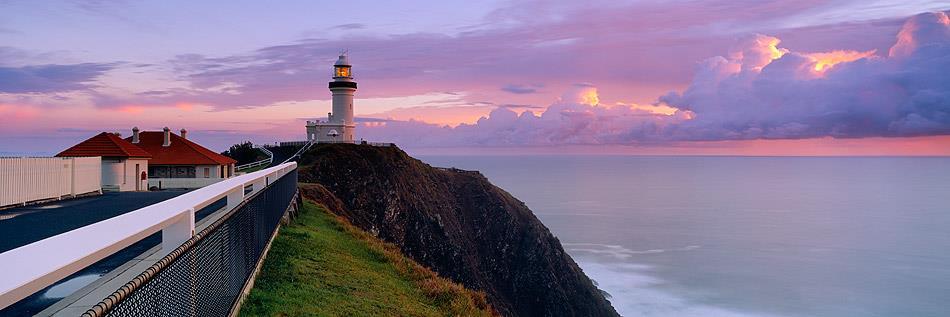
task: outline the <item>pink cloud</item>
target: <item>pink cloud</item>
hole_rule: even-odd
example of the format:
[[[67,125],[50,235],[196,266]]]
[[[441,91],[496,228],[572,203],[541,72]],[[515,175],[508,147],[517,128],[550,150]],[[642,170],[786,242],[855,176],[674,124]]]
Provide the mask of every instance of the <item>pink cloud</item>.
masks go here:
[[[39,111],[33,107],[25,106],[20,106],[8,104],[0,104],[0,118],[3,118],[3,121],[8,121],[21,123],[27,121],[31,121],[39,115]]]
[[[733,56],[729,58],[717,57],[709,60],[700,67],[692,84],[683,93],[671,93],[661,98],[661,102],[696,113],[695,119],[679,126],[675,134],[685,139],[734,139],[835,137],[900,136],[950,134],[950,77],[942,69],[950,69],[950,26],[943,11],[915,16],[906,22],[891,52],[902,52],[891,56],[874,56],[867,52],[834,52],[822,54],[787,52],[776,58],[777,39],[744,43],[742,49],[760,52],[773,52],[772,58],[755,58],[749,68],[746,60]],[[836,57],[832,68],[815,73],[821,58]],[[925,33],[914,30],[927,29]]]
[[[691,84],[682,92],[672,92],[662,97],[654,107],[665,107],[672,116],[634,105],[602,106],[597,89],[588,84],[576,86],[539,115],[529,111],[519,114],[507,109],[497,109],[474,123],[448,128],[417,121],[388,123],[384,126],[364,129],[361,133],[369,139],[391,139],[402,144],[424,146],[495,146],[593,144],[642,144],[693,141],[771,139],[891,137],[950,134],[950,77],[945,72],[950,66],[950,26],[943,11],[915,16],[906,22],[894,48],[900,51],[912,42],[913,48],[897,56],[875,56],[873,52],[843,51],[803,53],[780,47],[781,41],[775,37],[756,35],[740,40],[727,57],[713,57],[701,63]]]

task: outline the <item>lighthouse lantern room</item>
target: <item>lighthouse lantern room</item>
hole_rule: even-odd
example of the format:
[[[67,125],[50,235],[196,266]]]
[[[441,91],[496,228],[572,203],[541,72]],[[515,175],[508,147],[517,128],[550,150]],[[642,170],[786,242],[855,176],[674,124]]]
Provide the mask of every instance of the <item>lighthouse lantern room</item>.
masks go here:
[[[343,52],[334,64],[332,79],[329,83],[329,87],[332,97],[332,112],[328,114],[327,121],[307,121],[306,129],[308,141],[331,143],[336,142],[354,142],[355,127],[353,109],[354,94],[357,89],[357,83],[353,80],[351,67],[347,55]]]

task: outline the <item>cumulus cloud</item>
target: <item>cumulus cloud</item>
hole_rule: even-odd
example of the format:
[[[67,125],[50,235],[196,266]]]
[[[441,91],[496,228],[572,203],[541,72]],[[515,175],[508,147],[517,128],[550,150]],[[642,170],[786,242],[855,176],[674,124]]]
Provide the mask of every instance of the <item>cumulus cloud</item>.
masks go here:
[[[366,34],[336,38],[319,37],[264,48],[245,54],[214,56],[183,54],[171,61],[173,73],[192,87],[175,92],[160,100],[122,100],[127,103],[167,104],[183,99],[204,103],[219,109],[266,106],[279,102],[327,99],[326,90],[316,88],[326,84],[328,68],[341,48],[350,49],[362,98],[420,95],[434,91],[467,91],[489,96],[497,103],[536,103],[557,96],[554,87],[564,87],[579,79],[598,81],[604,87],[636,86],[649,91],[644,96],[654,96],[689,80],[692,64],[679,62],[696,60],[716,53],[734,34],[722,30],[744,29],[751,26],[721,25],[714,30],[707,27],[728,20],[745,20],[772,25],[793,15],[806,13],[818,6],[827,7],[826,1],[816,0],[767,3],[758,0],[736,6],[734,0],[717,0],[712,3],[671,5],[664,2],[622,2],[598,0],[595,6],[588,2],[566,2],[556,5],[543,1],[529,1],[506,4],[487,17],[482,25],[456,34],[422,32],[402,34]],[[834,36],[842,31],[813,30],[806,32],[814,38],[831,38],[839,45],[853,46],[856,41],[851,37]],[[231,82],[243,87],[238,94],[223,94],[201,90]],[[846,28],[879,30],[876,26],[852,23]],[[359,30],[359,24],[343,24],[334,30]],[[528,84],[499,86],[499,78]],[[495,95],[499,89],[517,95],[506,101],[507,94]],[[875,32],[874,39],[863,37],[860,43],[879,42]],[[633,57],[629,50],[616,48],[636,48]],[[680,19],[667,19],[676,14]]]
[[[92,87],[91,82],[114,67],[115,64],[83,63],[68,65],[37,65],[17,67],[0,67],[0,93],[54,93],[86,89]]]
[[[478,146],[556,145],[565,144],[603,144],[626,143],[632,141],[646,141],[667,125],[684,118],[685,112],[680,112],[673,115],[665,115],[626,105],[607,106],[599,104],[596,87],[589,84],[578,84],[540,114],[527,110],[520,114],[506,107],[499,107],[473,124],[462,124],[454,128],[418,121],[390,121],[383,125],[365,126],[358,130],[363,138],[391,140],[401,144],[417,146],[448,146],[455,145]]]
[[[780,43],[777,38],[758,35],[742,43],[734,55],[706,60],[700,67],[691,85],[683,93],[671,93],[660,98],[660,102],[695,114],[695,119],[679,124],[671,134],[674,138],[699,140],[779,138],[901,136],[950,134],[950,55],[950,23],[945,12],[920,14],[909,19],[900,31],[897,42],[886,57],[875,55],[871,52],[841,51],[811,54],[784,50],[777,47]]]
[[[692,83],[683,92],[672,92],[660,97],[655,105],[600,105],[596,87],[589,84],[578,84],[540,114],[529,111],[518,113],[506,108],[498,108],[474,124],[465,124],[452,128],[415,121],[395,121],[362,130],[365,138],[388,139],[408,145],[431,146],[597,144],[627,144],[695,140],[793,139],[831,136],[840,138],[917,136],[950,134],[950,27],[946,12],[919,14],[905,22],[896,42],[885,57],[872,51],[795,52],[781,47],[779,38],[762,35],[754,35],[740,40],[728,55],[710,58],[700,63]]]
[[[556,97],[558,90],[578,80],[595,80],[604,88],[636,87],[638,91],[627,97],[638,99],[650,98],[688,82],[693,64],[681,61],[693,61],[716,54],[737,32],[760,31],[790,32],[809,39],[803,43],[833,43],[840,48],[880,44],[896,27],[890,24],[854,22],[869,19],[861,16],[837,25],[830,32],[828,24],[844,22],[823,20],[820,28],[805,30],[775,29],[775,25],[788,25],[789,19],[831,8],[854,13],[854,4],[829,4],[823,0],[783,1],[748,1],[738,5],[732,0],[672,5],[661,1],[625,2],[598,0],[594,2],[566,2],[553,5],[548,1],[522,1],[504,4],[478,24],[445,35],[426,29],[408,33],[392,34],[356,23],[335,25],[332,29],[348,35],[326,38],[325,28],[303,40],[266,47],[249,52],[222,52],[211,55],[190,54],[186,51],[174,51],[180,55],[168,61],[157,62],[148,70],[132,69],[127,65],[109,74],[116,80],[104,83],[102,89],[67,102],[71,106],[88,101],[103,109],[132,105],[166,107],[181,102],[201,103],[217,110],[270,106],[283,102],[323,100],[329,98],[324,88],[331,63],[340,49],[347,48],[352,52],[361,98],[400,97],[420,95],[437,91],[466,91],[476,98],[497,103],[538,104]],[[93,1],[80,5],[84,10],[96,14],[114,12],[112,2]],[[508,81],[530,85],[499,87]],[[860,39],[849,35],[855,32],[865,32]],[[514,94],[498,93],[500,88]],[[159,83],[145,88],[143,83]]]

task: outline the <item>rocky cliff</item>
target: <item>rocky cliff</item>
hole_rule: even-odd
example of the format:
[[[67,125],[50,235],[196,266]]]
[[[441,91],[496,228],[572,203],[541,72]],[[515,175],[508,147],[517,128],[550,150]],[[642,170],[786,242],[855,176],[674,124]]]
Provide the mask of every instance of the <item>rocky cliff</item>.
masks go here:
[[[301,186],[304,195],[321,203],[359,227],[384,240],[398,245],[405,254],[442,275],[473,289],[485,291],[492,305],[502,314],[508,316],[618,316],[602,294],[563,249],[560,243],[523,203],[492,184],[478,172],[435,168],[411,157],[397,148],[347,144],[317,145],[300,159],[300,181],[311,184]]]

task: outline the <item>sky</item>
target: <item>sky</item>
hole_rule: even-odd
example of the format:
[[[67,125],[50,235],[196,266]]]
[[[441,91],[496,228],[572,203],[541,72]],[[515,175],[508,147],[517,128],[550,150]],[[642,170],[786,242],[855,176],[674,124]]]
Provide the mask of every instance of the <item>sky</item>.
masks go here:
[[[253,1],[32,1],[0,0],[0,155],[52,155],[103,130],[128,134],[134,125],[144,130],[189,129],[189,137],[218,151],[243,140],[264,143],[305,139],[304,121],[325,117],[330,107],[326,83],[337,54],[347,49],[359,89],[356,102],[357,138],[394,143],[419,153],[546,153],[677,155],[950,155],[950,2],[913,0],[685,1],[346,1],[282,1],[278,4]]]

